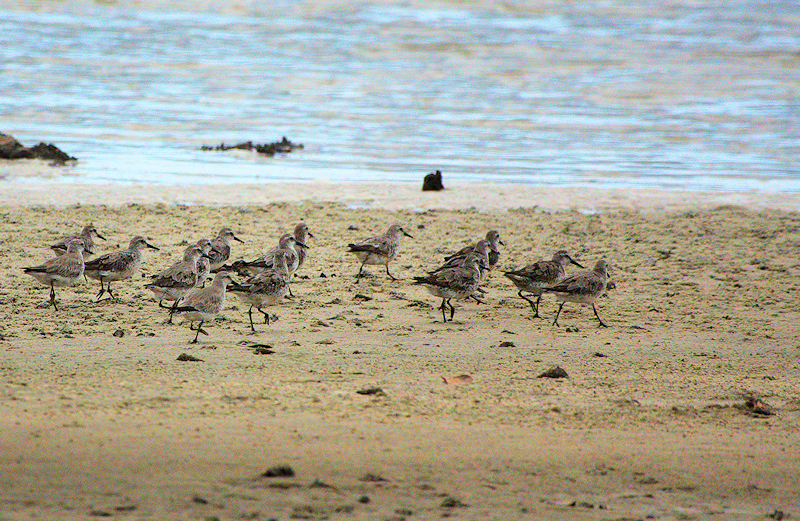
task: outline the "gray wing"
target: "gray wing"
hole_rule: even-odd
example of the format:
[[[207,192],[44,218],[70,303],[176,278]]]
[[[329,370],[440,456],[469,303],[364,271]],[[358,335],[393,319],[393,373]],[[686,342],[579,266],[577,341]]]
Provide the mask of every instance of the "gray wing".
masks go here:
[[[125,271],[135,259],[133,252],[126,250],[106,254],[86,263],[86,271],[107,271],[112,272]]]

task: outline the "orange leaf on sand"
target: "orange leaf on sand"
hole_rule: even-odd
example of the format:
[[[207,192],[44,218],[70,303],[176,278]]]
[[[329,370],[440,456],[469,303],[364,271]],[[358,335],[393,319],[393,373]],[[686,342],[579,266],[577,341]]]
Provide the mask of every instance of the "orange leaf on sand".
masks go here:
[[[441,376],[445,384],[455,384],[472,383],[473,379],[470,375],[464,374],[448,378]]]

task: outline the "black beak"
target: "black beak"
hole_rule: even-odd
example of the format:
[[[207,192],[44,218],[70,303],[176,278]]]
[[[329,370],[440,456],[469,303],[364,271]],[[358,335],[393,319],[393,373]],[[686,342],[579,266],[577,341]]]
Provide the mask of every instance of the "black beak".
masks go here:
[[[84,248],[84,252],[90,254],[90,255],[94,255],[94,251],[91,250],[87,248]]]
[[[307,235],[310,237],[314,238],[315,236],[309,231],[307,231]]]
[[[104,236],[103,236],[97,232],[95,232],[95,234],[99,239],[106,240]]]
[[[295,240],[295,243],[303,248],[308,249],[308,247],[305,243]]]
[[[245,242],[234,235],[232,235],[232,238],[237,241],[241,243],[243,243]]]
[[[498,240],[498,243],[501,245],[505,246],[504,242],[502,240]]]
[[[156,250],[158,250],[160,249],[156,247],[149,243],[145,242],[145,245],[149,248]]]
[[[404,235],[410,238],[413,238],[413,236],[409,234],[403,230],[404,231],[402,231]]]
[[[581,268],[584,268],[584,266],[583,266],[570,257],[568,257],[571,264],[573,264]]]

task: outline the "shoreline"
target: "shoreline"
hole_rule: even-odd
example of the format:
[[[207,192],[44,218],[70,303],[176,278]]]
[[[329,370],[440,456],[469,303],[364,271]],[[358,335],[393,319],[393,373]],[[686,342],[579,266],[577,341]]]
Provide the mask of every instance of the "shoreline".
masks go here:
[[[34,182],[0,178],[0,206],[49,206],[59,208],[77,205],[99,205],[115,207],[133,204],[204,205],[221,207],[281,203],[339,203],[353,209],[414,210],[463,210],[474,208],[481,212],[504,211],[519,208],[534,208],[544,211],[577,211],[588,213],[620,209],[651,212],[664,212],[709,209],[724,206],[735,206],[754,211],[774,210],[800,213],[800,192],[709,192],[581,187],[558,188],[515,184],[445,181],[445,190],[441,192],[421,192],[422,182],[333,182],[321,180],[307,182],[187,186],[93,184],[50,181]]]

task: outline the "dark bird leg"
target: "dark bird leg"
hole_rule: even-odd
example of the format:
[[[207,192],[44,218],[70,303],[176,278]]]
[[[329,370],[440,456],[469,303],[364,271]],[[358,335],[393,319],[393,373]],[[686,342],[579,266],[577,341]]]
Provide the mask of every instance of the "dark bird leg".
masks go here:
[[[264,323],[268,325],[270,324],[270,318],[268,313],[263,311],[259,306],[257,309],[257,310],[264,315]]]
[[[202,328],[203,321],[200,321],[200,323],[196,329],[197,332],[195,337],[194,340],[189,343],[193,344],[197,344],[199,335],[201,333],[205,335],[209,334],[204,330]],[[190,325],[190,331],[192,328],[190,323]]]
[[[287,284],[288,294],[289,298],[294,298],[294,296],[291,290],[291,284]]]
[[[608,328],[609,326],[602,321],[599,316],[596,310],[594,303],[592,305],[594,313],[599,322],[599,326],[597,327],[604,327]]]
[[[100,290],[96,297],[96,300],[99,301],[102,296],[105,292],[106,291],[103,285],[103,279],[101,276],[100,281]]]
[[[106,287],[107,285],[106,290],[109,295],[110,299],[115,300],[116,300],[116,297],[113,295],[110,284],[110,281],[108,281]]]
[[[479,299],[473,294],[469,296],[471,297],[470,298],[474,299],[477,303],[482,304],[484,304],[484,301],[482,301]]]
[[[518,293],[518,296],[527,301],[531,306],[535,313],[534,318],[538,317],[538,301],[535,303],[531,300],[525,296],[523,294],[521,289]]]
[[[362,274],[363,268],[365,264],[365,263],[362,262],[358,273],[355,278],[357,279],[356,282],[358,283],[363,275]]]
[[[537,298],[535,308],[535,313],[533,318],[541,318],[539,314],[539,306],[542,296],[540,293]]]
[[[455,309],[450,299],[448,299],[447,302],[449,304],[451,312],[450,315],[450,321],[452,322],[453,320]]]
[[[173,315],[177,309],[179,302],[182,299],[178,298],[174,302],[170,309],[169,320],[168,318],[167,324],[172,324],[172,319]],[[190,326],[191,328],[191,323]]]
[[[558,309],[553,325],[558,326],[557,319],[558,321],[559,316],[564,304],[562,301]]]
[[[442,303],[439,308],[440,309],[442,310],[443,320],[444,324],[445,323],[447,322],[445,310],[446,310],[446,300],[447,299],[443,298]]]
[[[53,306],[55,311],[58,311],[56,304],[55,298],[55,294],[53,282],[51,280],[50,289],[50,302]]]
[[[250,319],[251,332],[255,333],[256,331],[254,327],[254,325],[252,317],[252,312],[253,306],[251,305],[248,311],[249,321]]]
[[[389,272],[388,262],[386,265],[386,272],[389,277],[394,281],[398,280]]]

